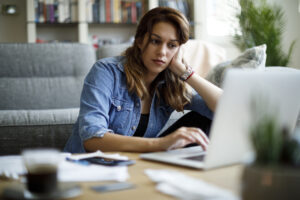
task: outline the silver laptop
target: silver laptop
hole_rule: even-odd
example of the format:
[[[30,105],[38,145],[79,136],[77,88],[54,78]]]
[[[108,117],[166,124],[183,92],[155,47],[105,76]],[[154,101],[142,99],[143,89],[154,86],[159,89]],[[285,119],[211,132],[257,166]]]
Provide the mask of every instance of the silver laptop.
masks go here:
[[[196,146],[163,152],[145,153],[139,156],[144,159],[157,161],[201,169],[208,169],[243,162],[253,151],[249,139],[249,134],[248,132],[251,120],[250,113],[250,102],[254,95],[259,95],[263,94],[264,97],[268,97],[269,104],[276,108],[280,125],[287,127],[292,131],[295,127],[300,108],[300,71],[291,72],[279,71],[249,70],[232,69],[226,73],[223,86],[224,92],[218,104],[215,114],[210,133],[210,144],[205,153],[200,146]]]

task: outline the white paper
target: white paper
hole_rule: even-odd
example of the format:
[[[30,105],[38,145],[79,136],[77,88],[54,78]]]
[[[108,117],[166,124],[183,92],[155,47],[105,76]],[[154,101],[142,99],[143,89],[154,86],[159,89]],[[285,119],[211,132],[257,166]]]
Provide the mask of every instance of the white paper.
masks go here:
[[[85,158],[98,157],[106,158],[110,159],[123,160],[128,160],[128,157],[119,155],[120,154],[110,154],[104,153],[99,150],[98,151],[90,153],[79,154],[67,156],[70,158],[74,160],[77,160]]]
[[[148,177],[154,182],[158,183],[156,188],[161,192],[175,197],[179,199],[192,200],[197,200],[201,199],[210,200],[238,200],[239,198],[233,195],[231,192],[213,185],[205,182],[201,180],[187,176],[181,173],[171,170],[160,170],[146,169],[145,172]]]
[[[62,182],[71,182],[100,181],[126,181],[129,177],[127,166],[113,166],[115,167],[97,165],[95,164],[91,164],[86,166],[66,161],[66,157],[70,157],[70,154],[61,153],[62,159],[59,165],[58,170],[58,180]],[[22,156],[0,156],[0,176],[6,176],[6,174],[22,175],[27,172],[22,160]],[[12,178],[9,176],[5,178]]]
[[[70,182],[75,181],[73,182],[92,181],[124,181],[129,178],[128,169],[127,171],[127,166],[112,166],[114,167],[107,166],[103,166],[94,164],[86,165],[82,165],[66,161],[63,161],[59,166],[59,171],[58,175],[59,181],[66,182]]]
[[[9,179],[18,179],[19,177],[19,175],[27,173],[26,172],[26,170],[23,164],[22,160],[20,156],[0,156],[0,178]]]

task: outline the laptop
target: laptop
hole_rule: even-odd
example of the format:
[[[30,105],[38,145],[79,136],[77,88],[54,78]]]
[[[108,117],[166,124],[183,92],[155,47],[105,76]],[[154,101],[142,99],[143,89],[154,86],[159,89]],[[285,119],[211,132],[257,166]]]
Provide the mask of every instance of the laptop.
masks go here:
[[[275,108],[280,125],[287,127],[292,131],[295,127],[300,108],[300,94],[299,90],[300,82],[300,71],[291,72],[279,71],[274,71],[235,69],[227,70],[223,84],[224,91],[220,99],[215,113],[210,132],[210,143],[205,153],[200,146],[189,147],[162,152],[146,153],[141,154],[139,158],[200,169],[209,169],[243,162],[254,154],[250,142],[248,132],[252,117],[250,106],[251,99],[256,95],[262,95],[268,99],[268,105],[273,105],[269,107]],[[268,109],[272,112],[272,109]]]

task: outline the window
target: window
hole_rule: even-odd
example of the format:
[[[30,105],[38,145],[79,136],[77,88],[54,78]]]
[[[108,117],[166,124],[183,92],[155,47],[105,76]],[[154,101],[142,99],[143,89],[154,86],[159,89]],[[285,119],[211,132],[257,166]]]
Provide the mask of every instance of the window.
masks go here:
[[[236,16],[240,11],[241,9],[238,0],[207,0],[207,14],[206,18],[207,30],[207,35],[210,36],[231,36],[235,35],[236,31],[239,33],[239,22]]]

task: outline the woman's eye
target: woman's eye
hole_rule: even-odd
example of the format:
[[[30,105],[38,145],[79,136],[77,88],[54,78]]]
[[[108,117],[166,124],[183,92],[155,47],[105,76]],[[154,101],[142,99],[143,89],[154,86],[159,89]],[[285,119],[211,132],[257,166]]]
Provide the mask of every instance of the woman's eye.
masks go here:
[[[168,48],[176,48],[178,46],[176,44],[172,43],[171,42],[168,46],[170,47]]]
[[[156,39],[152,39],[149,41],[153,44],[159,44],[160,41]]]

